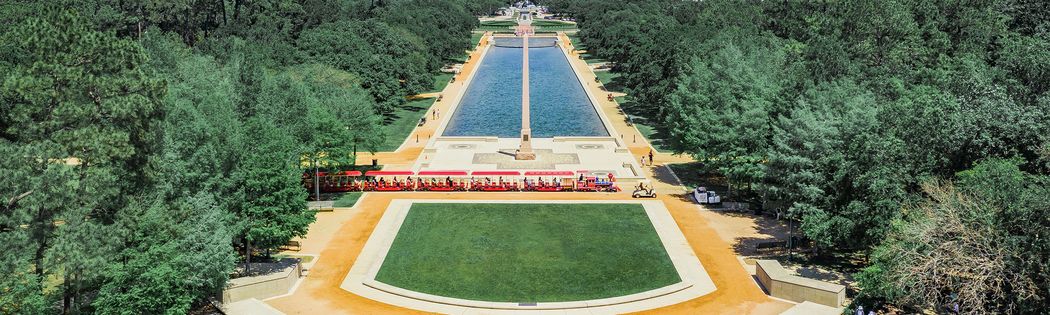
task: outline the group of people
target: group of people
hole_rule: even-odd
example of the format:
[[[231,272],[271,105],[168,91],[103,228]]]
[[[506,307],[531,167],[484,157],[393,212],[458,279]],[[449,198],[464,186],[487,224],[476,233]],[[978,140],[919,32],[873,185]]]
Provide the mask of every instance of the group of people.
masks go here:
[[[642,166],[652,166],[653,162],[654,154],[652,150],[650,150],[648,154],[648,156],[644,155],[640,158],[640,162]]]
[[[531,180],[527,178],[524,179],[524,186],[528,188],[535,187],[556,187],[561,186],[561,182],[556,178],[551,178],[550,180],[546,180],[538,176],[535,180]]]
[[[368,177],[364,179],[345,177],[341,179],[323,178],[321,183],[322,187],[341,187],[337,191],[430,191],[434,190],[443,191],[520,191],[617,191],[614,174],[608,174],[601,176],[586,176],[581,174],[578,178],[543,177],[505,178],[501,176],[497,178],[484,177],[456,178],[447,175],[444,179],[439,177],[421,176],[415,177],[411,175],[403,178]],[[304,182],[308,188],[312,190],[312,181],[307,178]]]

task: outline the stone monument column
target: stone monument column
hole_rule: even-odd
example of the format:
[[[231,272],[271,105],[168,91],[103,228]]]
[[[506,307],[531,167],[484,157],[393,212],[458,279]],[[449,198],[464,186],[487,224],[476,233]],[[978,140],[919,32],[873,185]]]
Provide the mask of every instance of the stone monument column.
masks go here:
[[[523,16],[518,19],[518,35],[522,36],[523,44],[522,97],[522,125],[519,149],[515,153],[515,160],[536,160],[536,154],[532,151],[531,142],[530,115],[529,100],[529,59],[528,55],[529,49],[528,42],[529,36],[533,31],[531,24],[531,16]]]
[[[528,32],[524,32],[523,47],[522,96],[522,117],[521,142],[519,148],[515,154],[515,160],[535,160],[536,156],[531,147],[530,111],[529,104],[529,83]]]

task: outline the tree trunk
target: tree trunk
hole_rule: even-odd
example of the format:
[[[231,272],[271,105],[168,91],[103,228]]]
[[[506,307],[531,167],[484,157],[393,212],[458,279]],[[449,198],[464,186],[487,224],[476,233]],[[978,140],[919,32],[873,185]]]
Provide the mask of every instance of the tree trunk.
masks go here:
[[[235,0],[234,3],[234,9],[233,18],[235,21],[239,21],[240,11],[241,8],[243,4],[243,0]]]
[[[321,207],[320,204],[321,198],[320,200],[319,189],[319,171],[316,159],[312,159],[312,163],[314,167],[315,171],[314,177],[315,199],[318,205],[318,211]]]
[[[732,197],[732,183],[731,179],[727,176],[728,189],[726,197],[726,198],[728,202]]]
[[[223,21],[223,25],[227,25],[228,21],[227,22],[227,17],[226,0],[219,0],[220,6],[220,8],[222,12]]]
[[[249,238],[245,238],[246,257],[245,258],[245,275],[246,277],[249,273],[250,275],[251,252],[251,246]]]
[[[41,209],[37,212],[37,216],[32,224],[38,224],[40,230],[33,230],[34,236],[37,240],[37,248],[34,254],[34,265],[38,281],[42,281],[44,278],[44,270],[43,261],[47,245],[47,237],[50,233],[49,231],[53,225],[48,226],[44,224],[52,224],[49,222],[43,222],[46,218],[44,214],[45,209]]]

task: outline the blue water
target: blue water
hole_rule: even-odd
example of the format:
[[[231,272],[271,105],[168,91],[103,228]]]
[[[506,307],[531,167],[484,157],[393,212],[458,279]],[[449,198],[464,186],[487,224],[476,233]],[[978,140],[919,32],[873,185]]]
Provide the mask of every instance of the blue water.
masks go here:
[[[533,136],[543,138],[558,136],[609,136],[595,109],[564,55],[556,46],[547,48],[529,48],[530,94],[530,114]]]
[[[479,66],[458,107],[443,132],[443,136],[492,136],[517,138],[520,134],[521,124],[522,48],[491,47]]]
[[[513,138],[520,136],[521,122],[521,72],[522,48],[491,47],[480,65],[462,100],[444,132],[444,136],[491,136]],[[557,47],[530,48],[530,109],[533,137],[546,138],[557,136],[608,136],[607,132],[565,57]]]

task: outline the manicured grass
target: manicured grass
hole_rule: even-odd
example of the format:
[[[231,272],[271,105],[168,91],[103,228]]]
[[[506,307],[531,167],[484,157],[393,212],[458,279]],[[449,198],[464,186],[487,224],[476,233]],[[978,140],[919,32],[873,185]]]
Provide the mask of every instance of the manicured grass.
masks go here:
[[[673,151],[664,139],[664,135],[653,125],[649,123],[647,119],[637,116],[632,116],[632,121],[639,131],[650,143],[656,150],[669,153]]]
[[[313,261],[314,257],[314,256],[305,255],[285,254],[277,254],[273,256],[273,260],[278,260],[286,258],[296,258],[300,259],[302,264],[308,264]]]
[[[636,112],[636,110],[630,110],[635,105],[629,102],[626,97],[621,96],[614,99],[627,111],[627,113],[631,118],[632,122],[642,135],[647,139],[653,147],[662,152],[671,152],[673,151],[669,144],[666,140],[669,136],[658,128],[656,123],[645,117],[631,112]]]
[[[602,71],[594,71],[595,75],[603,84],[607,90],[612,91],[618,91],[622,89],[622,85],[616,80],[620,77],[620,74],[612,71],[606,70]]]
[[[354,206],[358,199],[362,196],[362,192],[348,192],[343,194],[339,199],[335,200],[333,206],[336,207],[350,207]]]
[[[576,27],[575,23],[553,20],[534,20],[531,26],[538,27]],[[496,21],[483,21],[479,23],[479,27],[510,27],[518,25],[517,21],[511,20],[500,20]]]
[[[642,292],[677,283],[680,279],[649,219],[641,205],[633,204],[413,204],[376,278],[380,282],[410,290],[442,296],[496,302],[540,302],[573,301],[612,297]]]
[[[480,41],[482,38],[484,34],[485,33],[472,33],[471,38],[471,45],[474,46],[475,46],[480,43]]]
[[[382,144],[379,146],[378,151],[383,152],[393,151],[397,149],[406,138],[410,135],[412,131],[417,125],[419,121],[426,113],[435,99],[429,98],[410,101],[394,110],[393,114],[385,118],[383,127],[385,134]]]
[[[449,73],[438,73],[433,76],[434,82],[434,87],[430,92],[441,92],[448,84],[450,80],[455,74]]]
[[[511,27],[499,26],[482,26],[474,29],[475,31],[479,31],[504,32],[513,32],[513,30]]]

